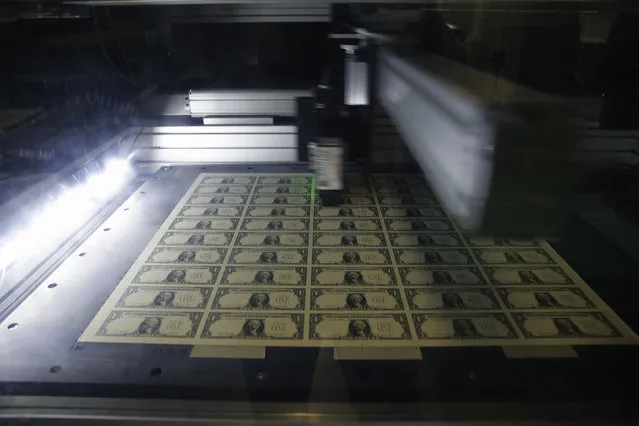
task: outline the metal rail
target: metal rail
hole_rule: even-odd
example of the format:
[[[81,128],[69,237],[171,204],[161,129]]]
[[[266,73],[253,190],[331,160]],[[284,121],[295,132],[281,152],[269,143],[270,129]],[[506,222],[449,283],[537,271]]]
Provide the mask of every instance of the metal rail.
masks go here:
[[[249,126],[183,126],[149,127],[142,128],[135,141],[135,160],[139,162],[183,163],[285,163],[297,161],[298,153],[297,128],[293,126],[267,126],[253,125]]]

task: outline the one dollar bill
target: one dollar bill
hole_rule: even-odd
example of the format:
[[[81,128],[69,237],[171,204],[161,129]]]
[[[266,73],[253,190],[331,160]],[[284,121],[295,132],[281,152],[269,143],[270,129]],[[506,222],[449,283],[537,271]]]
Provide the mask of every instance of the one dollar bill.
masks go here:
[[[279,234],[275,233],[262,233],[242,232],[238,234],[235,246],[252,246],[271,247],[275,246],[292,247],[304,247],[308,245],[308,238],[306,233],[283,233]]]
[[[202,267],[188,266],[182,267],[146,265],[141,267],[139,271],[135,276],[132,281],[137,284],[180,284],[203,285],[213,285],[219,272],[220,267]]]
[[[303,175],[294,175],[292,176],[263,176],[259,178],[258,183],[265,185],[310,185],[312,182],[312,177]]]
[[[317,231],[381,231],[381,223],[377,220],[354,220],[346,219],[342,220],[320,219],[314,221],[314,229]]]
[[[486,267],[485,270],[492,284],[499,285],[568,285],[575,283],[560,267],[544,267],[512,268]]]
[[[388,219],[385,222],[386,226],[389,231],[429,231],[431,232],[450,231],[454,230],[451,222],[443,219],[439,220],[412,220]]]
[[[303,338],[304,314],[249,313],[232,313],[210,313],[203,328],[202,338],[207,339],[263,340],[300,340]]]
[[[309,222],[307,219],[299,219],[295,220],[291,219],[286,219],[282,220],[276,219],[267,220],[257,219],[245,219],[241,226],[241,230],[250,231],[275,230],[288,231],[304,231],[308,230]]]
[[[384,265],[390,263],[390,257],[388,251],[379,249],[375,250],[360,250],[356,251],[340,250],[315,249],[313,252],[313,263],[323,265],[328,264],[351,265]]]
[[[312,285],[318,285],[327,286],[331,285],[340,286],[397,286],[397,282],[392,268],[380,268],[370,267],[358,269],[351,269],[324,267],[314,267],[312,273]]]
[[[419,339],[471,340],[488,339],[514,339],[518,338],[515,330],[504,314],[493,313],[485,314],[468,314],[464,313],[454,314],[413,313],[412,315],[416,331]]]
[[[251,191],[251,186],[239,186],[217,185],[202,185],[197,187],[195,191],[196,194],[230,194],[234,195],[243,194],[249,194]]]
[[[457,234],[449,233],[451,234],[427,234],[399,233],[390,234],[391,245],[399,247],[462,247],[463,243]]]
[[[441,290],[429,289],[406,289],[406,295],[410,309],[423,310],[480,310],[501,309],[497,300],[491,290],[487,289],[469,289],[465,290],[459,289],[453,290],[439,289]]]
[[[185,250],[162,247],[154,249],[148,258],[146,263],[174,263],[197,264],[212,264],[221,263],[223,260],[227,249],[201,249]]]
[[[254,205],[306,205],[310,204],[311,200],[310,196],[279,195],[274,196],[262,195],[257,195],[252,197],[251,203]]]
[[[164,234],[158,244],[159,245],[186,246],[190,245],[205,246],[227,246],[230,244],[233,234],[228,232],[224,233],[202,233],[180,232],[169,232]]]
[[[268,186],[258,185],[255,190],[255,194],[286,194],[305,195],[310,194],[310,190],[305,186],[282,186],[284,185],[276,186]]]
[[[407,208],[397,207],[382,207],[382,212],[385,217],[411,218],[418,217],[422,217],[429,218],[427,217],[438,218],[446,216],[442,209],[435,207],[411,207]]]
[[[234,206],[224,207],[206,207],[186,206],[181,209],[178,216],[193,217],[237,217],[241,216],[242,211],[243,207]]]
[[[472,249],[475,255],[480,263],[485,264],[509,265],[528,264],[552,264],[554,262],[544,250],[540,249],[533,249],[529,250],[523,249],[504,250],[482,249]]]
[[[374,198],[372,196],[356,195],[341,195],[340,200],[342,205],[354,205],[367,206],[371,206],[375,204]],[[322,200],[316,198],[316,202],[321,204]]]
[[[262,207],[249,207],[246,214],[247,217],[307,217],[311,214],[308,207],[287,207],[275,206],[271,207],[266,206]]]
[[[248,199],[248,196],[230,195],[216,195],[212,196],[208,195],[193,195],[188,199],[187,204],[200,204],[223,205],[244,205]]]
[[[539,243],[535,240],[515,239],[511,239],[491,237],[481,236],[476,236],[466,235],[465,237],[468,242],[470,246],[481,247],[538,247]]]
[[[205,288],[193,287],[187,288],[165,287],[151,287],[129,286],[124,294],[116,304],[117,308],[143,308],[176,309],[204,309],[212,292],[212,288]]]
[[[386,245],[384,235],[380,233],[360,234],[345,234],[323,233],[319,233],[315,232],[313,240],[314,246],[319,247],[385,247]]]
[[[375,207],[315,207],[315,217],[343,217],[347,218],[351,217],[355,217],[372,218],[377,217],[377,213]]]
[[[424,250],[411,250],[397,249],[393,251],[399,264],[433,265],[472,265],[473,261],[468,251],[463,249],[456,249]]]
[[[403,341],[411,339],[411,333],[406,314],[312,314],[310,320],[310,340],[388,340]]]
[[[264,289],[238,288],[229,288],[225,287],[218,290],[212,305],[212,309],[219,310],[226,310],[230,309],[239,310],[303,310],[305,301],[305,289],[299,289],[274,288]]]
[[[221,280],[221,285],[236,285],[259,286],[300,286],[306,284],[306,268],[300,267],[281,268],[279,269],[275,268],[237,267],[226,267]]]
[[[307,262],[307,250],[303,249],[287,250],[275,250],[271,251],[243,249],[233,249],[228,264],[299,264]]]
[[[594,309],[596,306],[581,290],[575,287],[560,288],[555,287],[545,288],[511,288],[513,289],[501,288],[496,290],[504,302],[507,308],[512,309],[583,309]]]
[[[109,314],[96,333],[97,336],[118,337],[142,337],[165,338],[182,338],[186,339],[195,337],[198,326],[202,318],[202,313],[196,312],[165,312],[143,311],[114,311]]]
[[[228,231],[233,230],[237,227],[238,219],[211,219],[213,220],[205,219],[195,219],[177,218],[169,227],[168,229],[182,231],[188,230],[209,231]]]
[[[526,338],[533,339],[549,338],[553,339],[558,338],[613,338],[622,337],[622,335],[602,313],[594,312],[578,313],[559,312],[555,313],[512,313],[513,319]]]
[[[210,176],[205,175],[202,180],[200,184],[224,184],[243,185],[247,185],[255,183],[255,177],[252,176],[248,177],[232,177]]]
[[[381,289],[377,290],[363,289],[313,289],[311,297],[311,308],[315,310],[335,310],[339,311],[354,310],[374,310],[378,311],[389,310],[402,310],[403,312],[404,307],[399,290],[395,289]]]
[[[464,268],[445,268],[429,269],[407,268],[399,268],[399,272],[404,285],[411,286],[469,286],[482,285],[486,284],[484,279],[479,269],[475,267],[468,267]]]

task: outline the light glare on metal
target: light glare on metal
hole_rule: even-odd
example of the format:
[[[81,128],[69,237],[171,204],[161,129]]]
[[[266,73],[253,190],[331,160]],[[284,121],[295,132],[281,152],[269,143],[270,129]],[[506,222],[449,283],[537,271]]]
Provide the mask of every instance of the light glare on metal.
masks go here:
[[[133,171],[128,159],[111,159],[106,161],[102,171],[89,175],[86,181],[70,188],[62,187],[61,195],[51,200],[31,217],[25,220],[26,225],[23,229],[17,230],[6,239],[0,248],[0,268],[5,268],[14,262],[22,258],[33,254],[57,239],[76,230],[84,223],[108,200],[123,188],[132,176]]]

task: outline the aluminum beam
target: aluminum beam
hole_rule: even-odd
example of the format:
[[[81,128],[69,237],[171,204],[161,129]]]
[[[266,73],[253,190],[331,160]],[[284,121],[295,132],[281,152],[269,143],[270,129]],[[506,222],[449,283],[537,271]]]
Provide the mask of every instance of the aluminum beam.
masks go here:
[[[306,97],[311,95],[311,92],[307,90],[191,90],[189,93],[189,100],[194,101],[215,101],[264,101],[287,100],[291,100],[297,97]]]
[[[209,149],[179,149],[142,149],[138,151],[134,157],[135,161],[144,162],[154,162],[174,164],[186,163],[197,164],[221,164],[234,163],[238,164],[257,163],[291,163],[297,161],[297,149],[283,148],[250,149],[234,148]]]
[[[199,91],[191,90],[189,93],[187,106],[192,117],[221,116],[277,116],[294,117],[297,112],[297,97],[309,97],[312,93],[307,90],[217,90]]]
[[[239,125],[272,125],[274,121],[272,117],[203,117],[203,124],[209,126],[216,126]]]
[[[241,134],[186,134],[182,135],[170,134],[143,135],[138,136],[136,143],[136,148],[141,149],[145,148],[162,149],[166,148],[195,149],[209,148],[214,149],[226,148],[227,149],[246,149],[257,148],[261,149],[280,148],[286,148],[297,149],[297,136],[294,134],[265,134],[261,135]]]
[[[189,108],[191,116],[197,118],[212,115],[246,116],[253,115],[265,115],[269,114],[276,116],[292,117],[296,115],[296,103],[294,99],[289,100],[217,100],[189,101]]]
[[[251,125],[249,126],[164,126],[142,128],[136,138],[134,148],[136,153],[133,159],[138,162],[177,163],[283,163],[296,162],[298,154],[297,127],[293,126],[265,126]]]
[[[297,126],[278,125],[274,126],[267,125],[257,126],[246,126],[230,125],[228,126],[213,127],[199,126],[155,126],[144,127],[140,130],[140,134],[177,134],[181,135],[190,134],[241,134],[245,135],[278,134],[297,134]]]

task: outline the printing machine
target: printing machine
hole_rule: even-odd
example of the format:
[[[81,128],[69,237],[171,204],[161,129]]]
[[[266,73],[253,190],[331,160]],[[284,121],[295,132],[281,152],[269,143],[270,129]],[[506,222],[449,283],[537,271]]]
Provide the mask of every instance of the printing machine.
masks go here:
[[[639,138],[627,111],[636,107],[635,69],[621,79],[597,74],[567,90],[555,80],[568,56],[596,62],[598,49],[609,53],[618,75],[630,56],[619,44],[636,53],[635,7],[621,2],[411,1],[396,5],[379,2],[298,2],[186,0],[80,0],[72,1],[9,2],[0,8],[4,55],[14,67],[3,70],[0,149],[0,421],[51,424],[99,423],[263,422],[519,423],[636,422],[637,346],[583,346],[567,354],[507,357],[500,347],[422,349],[421,360],[334,359],[330,348],[267,348],[264,359],[198,359],[189,357],[190,347],[170,345],[101,345],[76,343],[78,335],[200,172],[315,173],[323,203],[337,203],[346,173],[409,172],[422,174],[442,205],[464,232],[491,236],[545,238],[632,328],[639,327],[635,297],[639,265],[636,181]],[[69,64],[39,69],[21,58],[49,64],[52,56],[69,53]],[[525,68],[542,59],[547,48],[549,66],[537,62],[535,74]],[[536,36],[545,47],[529,47]]]

